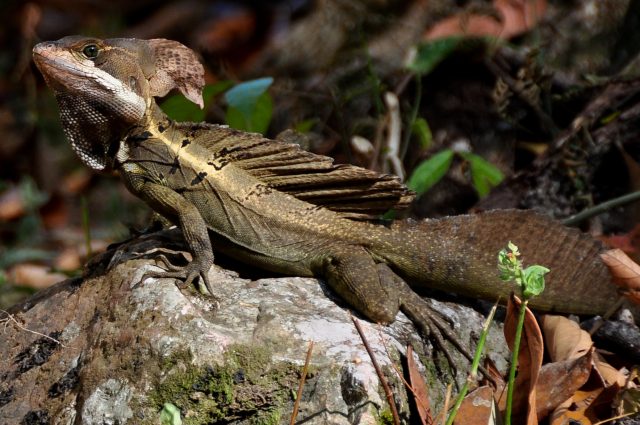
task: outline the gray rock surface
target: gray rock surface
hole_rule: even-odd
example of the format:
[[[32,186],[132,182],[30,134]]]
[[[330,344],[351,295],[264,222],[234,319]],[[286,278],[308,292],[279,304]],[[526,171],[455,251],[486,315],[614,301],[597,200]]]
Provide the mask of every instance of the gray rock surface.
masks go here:
[[[99,277],[64,281],[10,310],[17,323],[5,316],[0,348],[0,424],[157,424],[165,402],[179,408],[184,424],[231,423],[280,423],[289,421],[309,342],[315,343],[297,420],[304,423],[357,424],[380,423],[380,415],[388,414],[388,406],[374,368],[355,329],[348,309],[337,303],[316,279],[290,277],[251,281],[219,268],[211,273],[219,301],[198,294],[192,288],[180,289],[172,279],[141,279],[147,271],[159,270],[151,260],[131,260],[118,265]],[[430,344],[425,344],[402,313],[391,326],[379,326],[360,319],[371,348],[387,376],[404,419],[409,417],[407,394],[391,363],[401,370],[407,343],[413,344],[430,389],[432,405],[437,412],[445,386],[455,378],[433,364]],[[434,306],[451,318],[462,341],[468,344],[478,334],[484,318],[472,309],[438,302]],[[503,366],[506,352],[501,331],[497,325],[491,331],[489,343],[493,359]],[[461,360],[457,380],[463,380],[468,363]],[[435,364],[444,364],[441,354]]]

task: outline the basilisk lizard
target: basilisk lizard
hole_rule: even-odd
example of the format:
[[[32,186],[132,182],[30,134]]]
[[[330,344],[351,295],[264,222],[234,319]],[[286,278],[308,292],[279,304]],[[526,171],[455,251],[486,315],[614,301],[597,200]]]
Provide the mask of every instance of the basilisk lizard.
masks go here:
[[[572,313],[602,313],[618,299],[608,271],[598,257],[599,244],[590,237],[539,214],[525,211],[498,211],[416,222],[399,221],[387,227],[370,219],[391,208],[404,208],[414,197],[397,178],[349,165],[335,165],[331,159],[301,150],[298,146],[212,124],[178,123],[169,119],[154,101],[176,88],[202,108],[203,68],[190,48],[170,40],[99,39],[74,36],[35,45],[33,58],[56,97],[65,134],[83,162],[96,171],[117,170],[128,189],[155,210],[181,228],[194,259],[184,268],[171,267],[159,275],[183,279],[187,284],[200,277],[212,295],[216,293],[207,276],[214,260],[211,240],[233,258],[273,271],[290,275],[323,277],[338,295],[373,322],[391,323],[400,309],[421,326],[428,319],[423,300],[408,286],[431,288],[493,300],[507,297],[513,288],[499,279],[496,264],[498,251],[510,240],[520,247],[527,263],[538,263],[551,268],[545,292],[529,304],[542,310]]]

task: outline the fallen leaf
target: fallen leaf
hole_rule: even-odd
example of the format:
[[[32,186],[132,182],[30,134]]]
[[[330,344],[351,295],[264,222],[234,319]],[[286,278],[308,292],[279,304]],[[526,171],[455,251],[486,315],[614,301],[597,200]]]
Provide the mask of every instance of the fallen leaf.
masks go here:
[[[534,27],[544,15],[547,7],[547,0],[494,0],[493,6],[499,17],[494,17],[489,12],[483,13],[476,13],[465,11],[436,23],[423,37],[428,40],[456,35],[481,36],[490,36],[508,39],[525,32]]]
[[[411,386],[411,394],[413,395],[418,413],[422,424],[433,424],[433,419],[430,410],[430,403],[428,393],[428,388],[418,368],[413,355],[413,350],[411,345],[408,345],[406,354],[409,377],[409,383]]]
[[[454,422],[455,425],[493,425],[497,423],[496,418],[497,413],[496,404],[494,398],[494,390],[488,385],[477,388],[465,397],[456,415]]]
[[[529,425],[537,425],[536,385],[542,364],[544,346],[541,331],[533,314],[527,307],[522,335],[518,360],[518,373],[516,378],[513,405],[513,413],[514,423],[525,423]],[[516,296],[512,295],[509,300],[507,307],[507,315],[505,319],[504,330],[505,337],[509,348],[513,349],[517,323],[521,302]],[[519,421],[515,419],[523,418]]]
[[[624,387],[627,380],[627,376],[622,372],[609,364],[596,352],[594,359],[594,366],[596,370],[599,374],[604,383],[605,387],[616,385],[621,388]]]
[[[25,206],[19,187],[11,187],[0,195],[0,220],[9,221],[20,217],[25,214]]]
[[[77,195],[87,189],[94,174],[86,168],[82,167],[84,168],[79,168],[75,171],[65,176],[60,184],[60,193],[68,195]]]
[[[210,52],[222,52],[249,41],[256,29],[256,16],[250,9],[242,8],[238,8],[233,10],[229,10],[225,15],[210,21],[202,28],[198,37],[198,41],[201,46],[205,46],[206,50]]]
[[[537,400],[537,415],[539,420],[546,418],[549,414],[566,401],[587,382],[592,370],[594,348],[591,348],[588,352],[579,357],[551,363],[544,365],[541,370],[536,387]]]
[[[588,425],[602,419],[597,416],[598,406],[611,404],[611,400],[625,380],[625,375],[608,364],[593,350],[591,337],[587,332],[581,329],[577,323],[562,316],[546,315],[542,317],[542,327],[547,345],[547,349],[552,360],[556,362],[577,362],[589,355],[590,372],[578,388],[574,388],[572,392],[566,387],[563,396],[570,394],[566,400],[555,408],[551,415],[551,424],[556,425],[573,423]],[[552,381],[559,388],[568,383],[561,383],[559,377]],[[578,384],[583,376],[576,376],[574,384]],[[543,397],[539,391],[539,397]]]
[[[58,194],[54,193],[46,204],[41,207],[40,211],[40,215],[45,228],[49,229],[53,229],[65,227],[69,221],[69,208],[68,204],[63,197]]]
[[[635,235],[632,235],[631,232],[635,232],[635,227],[629,232],[624,234],[604,236],[604,235],[598,237],[606,246],[611,248],[620,249],[628,254],[634,254],[638,252],[638,249],[635,245],[634,239]]]
[[[640,266],[632,260],[620,249],[611,249],[600,254],[602,260],[608,267],[612,275],[613,280],[627,297],[632,301],[636,303],[640,303]]]
[[[41,289],[49,287],[58,282],[67,279],[67,276],[61,273],[51,272],[50,267],[36,264],[22,263],[23,264],[18,264],[10,268],[7,273],[8,279],[16,285],[37,289]]]
[[[495,389],[497,394],[502,393],[506,385],[504,378],[503,380],[503,375],[497,368],[494,362],[487,356],[484,361],[484,367],[489,373],[496,385]],[[482,383],[485,384],[492,384],[489,380],[483,378]]]
[[[591,337],[588,333],[580,328],[579,324],[563,316],[548,315],[544,315],[541,320],[547,350],[553,362],[557,362],[582,357],[590,350],[593,344]]]
[[[576,391],[573,396],[560,406],[552,413],[550,421],[551,425],[590,425],[598,421],[591,408],[595,401],[602,392],[604,388],[600,387],[584,391],[582,390]]]
[[[78,270],[82,265],[78,249],[74,248],[67,248],[60,252],[57,256],[54,261],[54,267],[60,270],[69,271]]]

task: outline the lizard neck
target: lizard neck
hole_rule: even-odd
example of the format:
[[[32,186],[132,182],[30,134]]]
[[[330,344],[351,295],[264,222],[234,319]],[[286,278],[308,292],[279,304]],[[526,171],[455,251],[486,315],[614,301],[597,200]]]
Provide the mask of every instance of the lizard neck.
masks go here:
[[[60,91],[55,93],[59,106],[64,133],[71,143],[73,149],[83,162],[91,168],[98,171],[107,171],[110,167],[111,159],[118,146],[119,141],[130,126],[130,124],[124,122],[106,105],[83,96],[77,96],[71,93]]]
[[[124,139],[138,136],[142,133],[161,134],[165,133],[169,128],[173,129],[175,126],[175,122],[168,117],[157,104],[154,100],[151,100],[145,114],[141,120],[128,131],[126,133]]]
[[[178,127],[175,122],[168,117],[156,103],[154,100],[150,100],[145,114],[140,121],[132,126],[120,137],[116,154],[111,156],[111,165],[116,168],[131,159],[131,155],[138,159],[140,155],[147,156],[150,152],[142,154],[138,148],[137,154],[133,154],[132,149],[136,149],[141,143],[145,144],[147,150],[160,149],[161,144],[169,145],[180,138],[182,132]],[[149,140],[156,141],[151,146]],[[158,154],[161,156],[166,155],[166,150],[164,154]],[[169,160],[169,156],[163,159]]]

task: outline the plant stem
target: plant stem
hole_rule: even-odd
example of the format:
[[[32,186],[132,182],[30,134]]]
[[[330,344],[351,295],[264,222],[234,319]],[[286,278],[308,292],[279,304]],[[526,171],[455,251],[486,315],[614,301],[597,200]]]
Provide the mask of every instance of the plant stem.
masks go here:
[[[92,257],[91,240],[91,233],[89,219],[89,213],[87,197],[82,195],[81,200],[82,222],[83,231],[85,238],[85,242],[87,254],[86,255],[87,260]]]
[[[446,425],[452,425],[458,410],[462,403],[468,391],[470,381],[475,380],[479,366],[489,329],[497,308],[498,303],[495,303],[486,320],[476,348],[469,375],[463,386],[447,419]]]
[[[511,425],[511,418],[515,377],[518,363],[518,358],[520,345],[526,312],[527,308],[528,300],[523,300],[521,304],[520,309],[512,353],[511,363],[509,373],[506,405],[505,418],[505,425]]]
[[[421,101],[422,93],[422,83],[420,75],[415,75],[415,82],[416,86],[415,91],[415,98],[409,117],[405,131],[405,133],[400,152],[400,159],[403,160],[406,156],[408,149],[411,135],[413,130],[413,126],[418,116]]]
[[[640,191],[635,191],[607,201],[590,208],[584,210],[563,220],[562,223],[567,226],[574,226],[587,219],[602,213],[610,209],[631,203],[640,199]]]

